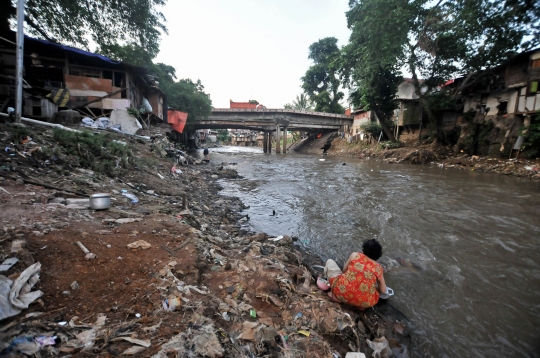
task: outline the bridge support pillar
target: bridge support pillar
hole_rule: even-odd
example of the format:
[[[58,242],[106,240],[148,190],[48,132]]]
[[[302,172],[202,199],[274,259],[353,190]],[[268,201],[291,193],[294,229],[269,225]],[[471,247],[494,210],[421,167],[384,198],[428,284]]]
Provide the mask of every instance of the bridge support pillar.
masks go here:
[[[278,124],[276,127],[276,154],[280,154],[281,153],[280,138],[280,127]]]
[[[283,130],[283,153],[286,154],[287,150],[287,131],[288,127],[284,127]]]
[[[272,138],[273,134],[270,130],[268,133],[268,153],[271,153],[272,151]]]
[[[263,142],[263,152],[266,153],[268,152],[268,132],[266,131],[264,131]]]

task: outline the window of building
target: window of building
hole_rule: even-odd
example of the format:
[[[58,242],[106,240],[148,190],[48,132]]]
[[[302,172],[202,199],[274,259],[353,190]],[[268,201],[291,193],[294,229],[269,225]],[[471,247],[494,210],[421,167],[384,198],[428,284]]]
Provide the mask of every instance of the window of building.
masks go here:
[[[529,81],[527,88],[528,95],[532,95],[536,94],[539,90],[539,80]]]
[[[507,108],[508,102],[506,101],[502,102],[501,101],[497,107],[499,116],[500,115],[506,115],[507,113]]]
[[[540,68],[540,59],[535,59],[537,60],[533,60],[531,63],[531,68]]]

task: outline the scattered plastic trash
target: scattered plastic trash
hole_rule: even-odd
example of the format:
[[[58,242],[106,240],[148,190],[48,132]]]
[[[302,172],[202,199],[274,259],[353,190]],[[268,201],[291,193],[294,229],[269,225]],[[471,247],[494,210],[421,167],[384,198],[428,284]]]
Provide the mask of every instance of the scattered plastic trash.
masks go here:
[[[255,309],[251,309],[250,312],[250,317],[253,318],[257,318],[257,314]]]
[[[250,341],[254,341],[255,339],[255,333],[259,324],[258,322],[253,322],[245,321],[243,324],[243,329],[241,334],[236,338]]]
[[[62,321],[57,323],[59,324],[57,325],[64,326],[68,323],[66,321]]]
[[[142,340],[129,337],[119,337],[118,340],[124,340],[134,344],[136,344],[147,348],[150,347],[151,343],[149,340]]]
[[[137,318],[141,318],[141,314],[140,313],[136,313],[135,315]]]
[[[16,253],[22,250],[23,247],[26,242],[23,240],[15,240],[12,242],[11,251],[12,253]]]
[[[20,275],[14,282],[5,276],[0,275],[0,320],[13,316],[19,313],[24,309],[28,308],[29,305],[43,295],[43,291],[30,291],[35,284],[39,281],[39,272],[41,268],[41,264],[39,262],[30,266],[20,274]]]
[[[5,260],[4,261],[0,266],[0,272],[8,271],[10,268],[18,262],[18,258],[13,257]]]
[[[230,316],[229,318],[228,312],[222,312],[222,314],[221,314],[224,320],[228,322],[229,320],[230,322]]]
[[[385,358],[390,357],[392,356],[392,352],[390,348],[389,349],[389,344],[386,338],[383,336],[384,337],[377,338],[372,341],[366,339],[366,341],[370,347],[374,351],[372,355],[374,357],[378,357]]]
[[[101,117],[97,119],[96,120],[95,122],[98,127],[98,128],[103,129],[109,128],[110,122],[109,118],[103,117]]]
[[[345,357],[346,358],[366,358],[365,354],[364,353],[356,352],[348,352]]]
[[[145,348],[147,347],[139,346],[132,346],[124,351],[122,354],[125,355],[137,355],[141,352],[147,349]]]
[[[285,237],[282,235],[279,236],[274,238],[267,238],[270,240],[276,242],[281,240]]]
[[[300,312],[295,315],[295,319],[296,319],[300,318],[304,315]]]
[[[393,296],[394,295],[394,291],[389,287],[387,287],[387,289],[386,293],[381,293],[380,296],[381,299],[387,299]]]
[[[55,339],[58,337],[56,336],[43,336],[39,337],[36,337],[35,340],[41,347],[49,345],[54,345],[56,344]]]
[[[310,335],[310,332],[305,330],[298,330],[297,333],[301,334],[307,337],[311,336]]]
[[[122,195],[125,196],[130,199],[133,204],[135,204],[139,203],[139,201],[137,197],[133,194],[125,192],[125,194],[123,191]]]
[[[163,301],[162,302],[164,309],[168,311],[173,311],[177,309],[180,309],[182,302],[180,298],[178,297],[171,297],[173,298],[169,298]]]

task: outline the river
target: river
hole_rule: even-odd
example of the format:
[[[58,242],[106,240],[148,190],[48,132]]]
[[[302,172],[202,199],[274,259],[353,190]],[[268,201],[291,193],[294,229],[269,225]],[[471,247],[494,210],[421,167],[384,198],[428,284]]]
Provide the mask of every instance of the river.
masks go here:
[[[250,217],[249,225],[252,230],[269,234],[298,236],[300,242],[325,258],[335,258],[342,264],[352,251],[359,250],[364,239],[377,238],[383,246],[384,255],[405,264],[385,272],[386,283],[396,292],[390,302],[407,317],[415,337],[413,356],[453,357],[540,357],[540,183],[519,178],[426,166],[387,164],[365,159],[327,157],[320,161],[321,157],[293,153],[284,155],[264,154],[260,148],[223,147],[211,149],[210,157],[213,162],[234,162],[243,180],[221,180],[224,195],[237,196],[250,208],[245,211]]]

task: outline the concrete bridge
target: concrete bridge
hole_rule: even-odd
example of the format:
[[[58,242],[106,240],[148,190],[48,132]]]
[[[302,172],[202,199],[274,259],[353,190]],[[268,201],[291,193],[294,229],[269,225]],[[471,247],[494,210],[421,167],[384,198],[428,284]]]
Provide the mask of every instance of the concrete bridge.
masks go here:
[[[272,133],[275,132],[276,146],[276,153],[281,153],[281,132],[286,133],[286,131],[323,130],[333,130],[337,131],[341,129],[346,125],[352,125],[353,121],[352,117],[344,115],[319,112],[314,112],[283,109],[217,109],[216,107],[208,118],[199,120],[195,124],[195,129],[250,129],[264,132],[264,137],[263,144],[264,152],[271,152],[271,143]],[[284,152],[286,152],[287,137],[283,134],[283,144]]]

